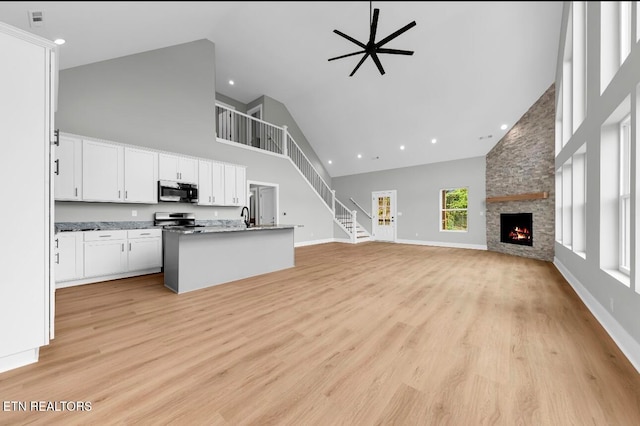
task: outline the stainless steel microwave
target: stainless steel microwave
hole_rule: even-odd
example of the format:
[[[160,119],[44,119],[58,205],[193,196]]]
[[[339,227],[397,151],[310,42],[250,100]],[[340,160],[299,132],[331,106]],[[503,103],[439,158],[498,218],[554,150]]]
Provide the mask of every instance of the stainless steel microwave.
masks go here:
[[[198,203],[198,191],[197,184],[191,183],[186,183],[160,180],[158,183],[158,201],[171,202],[194,203]]]

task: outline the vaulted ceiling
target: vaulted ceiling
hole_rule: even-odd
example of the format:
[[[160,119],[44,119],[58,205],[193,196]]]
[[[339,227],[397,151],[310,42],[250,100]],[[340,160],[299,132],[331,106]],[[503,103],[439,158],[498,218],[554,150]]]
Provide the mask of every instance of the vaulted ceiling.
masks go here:
[[[285,104],[332,177],[485,155],[554,81],[563,2],[372,2],[380,11],[377,42],[415,19],[417,25],[387,44],[388,48],[416,51],[413,56],[379,55],[386,74],[382,76],[369,58],[352,77],[348,77],[360,59],[360,55],[329,62],[329,58],[360,50],[356,45],[332,32],[336,29],[366,43],[369,34],[370,2],[297,2],[0,2],[0,21],[53,40],[62,37],[68,42],[61,47],[61,69],[72,67],[205,38],[216,44],[216,91],[246,104],[264,94]],[[28,18],[29,10],[44,11],[44,26],[31,29]]]

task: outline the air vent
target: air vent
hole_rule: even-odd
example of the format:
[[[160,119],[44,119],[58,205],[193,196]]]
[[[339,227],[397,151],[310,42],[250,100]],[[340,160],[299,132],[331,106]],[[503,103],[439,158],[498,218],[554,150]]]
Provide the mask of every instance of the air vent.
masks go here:
[[[30,27],[34,28],[35,27],[43,27],[44,23],[44,12],[42,11],[29,11],[28,13],[29,17],[29,21]]]

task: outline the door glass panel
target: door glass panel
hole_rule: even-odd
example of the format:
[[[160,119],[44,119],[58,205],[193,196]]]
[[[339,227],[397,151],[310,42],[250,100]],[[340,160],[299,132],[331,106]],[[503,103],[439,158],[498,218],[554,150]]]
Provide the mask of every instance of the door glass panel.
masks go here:
[[[378,197],[378,225],[391,225],[391,212],[390,197],[386,196],[384,197]]]

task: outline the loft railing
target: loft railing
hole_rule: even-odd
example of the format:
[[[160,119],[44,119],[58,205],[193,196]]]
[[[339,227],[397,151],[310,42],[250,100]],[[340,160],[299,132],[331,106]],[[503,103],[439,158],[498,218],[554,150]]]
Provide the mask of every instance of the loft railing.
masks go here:
[[[224,140],[233,142],[287,156],[294,164],[310,185],[333,213],[334,218],[349,235],[352,242],[356,242],[356,210],[350,211],[340,201],[335,198],[335,193],[324,180],[284,126],[280,127],[228,108],[223,105],[216,103],[216,119],[217,137]]]
[[[284,132],[282,128],[243,113],[238,112],[216,103],[216,122],[217,136],[222,139],[238,143],[255,148],[264,150],[280,154],[283,154],[283,138]]]

